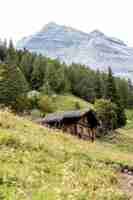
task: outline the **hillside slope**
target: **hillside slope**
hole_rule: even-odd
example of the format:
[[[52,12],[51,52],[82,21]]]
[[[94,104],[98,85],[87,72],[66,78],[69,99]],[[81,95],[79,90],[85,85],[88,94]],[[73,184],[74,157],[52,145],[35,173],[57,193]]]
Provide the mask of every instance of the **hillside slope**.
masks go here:
[[[80,140],[75,137],[50,129],[44,128],[29,121],[14,115],[8,111],[0,111],[0,188],[0,199],[7,200],[7,199],[14,200],[44,200],[42,199],[51,200],[109,200],[127,200],[130,198],[119,188],[119,169],[121,165],[128,165],[133,166],[133,155],[132,157],[133,150],[132,145],[133,137],[131,134],[127,134],[127,130],[120,131],[115,138],[105,138],[105,141],[96,141],[93,145],[92,142]]]
[[[66,95],[54,95],[47,97],[49,99],[51,107],[53,107],[53,112],[64,111],[73,110],[77,109],[76,108],[77,103],[80,108],[81,109],[87,108],[89,107],[93,107],[91,106],[93,105],[88,102],[80,98],[73,95],[68,94]],[[45,99],[45,94],[44,97]]]
[[[43,27],[40,31],[28,37],[24,38],[17,43],[17,48],[20,49],[26,48],[33,52],[42,53],[42,54],[51,58],[58,58],[59,60],[68,64],[72,63],[80,63],[89,66],[94,69],[98,68],[102,70],[107,70],[107,67],[110,66],[116,75],[128,76],[132,76],[133,54],[133,48],[129,47],[122,41],[118,39],[106,36],[105,34],[98,30],[95,30],[90,33],[86,33],[75,29],[70,27],[59,25],[52,22]]]

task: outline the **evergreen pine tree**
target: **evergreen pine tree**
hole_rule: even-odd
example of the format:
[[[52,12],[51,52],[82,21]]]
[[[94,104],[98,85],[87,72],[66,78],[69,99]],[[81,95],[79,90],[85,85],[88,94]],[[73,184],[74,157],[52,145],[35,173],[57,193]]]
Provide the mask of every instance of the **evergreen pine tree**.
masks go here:
[[[114,104],[116,104],[116,108],[117,120],[117,127],[115,128],[121,128],[119,127],[125,126],[126,122],[126,116],[124,107],[122,102],[120,98],[118,98],[117,102]]]
[[[7,52],[7,48],[6,41],[2,42],[1,40],[0,43],[0,61],[4,62],[6,58]]]
[[[46,63],[44,58],[41,57],[43,56],[36,56],[36,57],[33,63],[33,69],[31,77],[31,84],[33,89],[37,90],[41,87],[43,86],[44,81],[44,77],[46,69]]]
[[[100,74],[99,70],[97,70],[96,74],[95,78],[96,77],[94,85],[95,95],[96,98],[98,99],[102,98],[103,94],[102,83],[101,81]]]
[[[55,93],[63,93],[69,91],[70,87],[70,82],[69,82],[67,77],[66,76],[65,71],[65,67],[63,65],[59,65],[58,67],[57,62],[51,61],[53,62],[48,62],[46,69],[46,75],[44,81],[44,86],[47,83],[50,87]]]
[[[20,64],[20,68],[24,75],[27,81],[31,88],[32,88],[31,83],[31,78],[33,70],[34,55],[30,54],[32,53],[26,52],[25,52],[22,57],[21,60]]]
[[[23,95],[25,95],[28,90],[28,85],[25,79],[25,78],[19,68],[16,66],[4,64],[1,64],[0,67],[0,103],[5,105],[7,106],[11,105],[9,106],[15,107],[15,106],[17,99],[18,98]]]
[[[116,86],[115,80],[113,76],[111,68],[109,68],[108,71],[107,83],[106,90],[106,98],[112,100],[110,101],[116,104],[117,123],[117,127],[120,127],[125,125],[126,123],[126,117],[124,108],[123,103],[120,97],[120,94],[117,89]]]
[[[5,62],[10,65],[17,65],[18,63],[18,58],[17,51],[16,51],[14,46],[12,40],[9,41],[9,46],[7,50],[7,54],[6,57]]]
[[[128,108],[132,108],[133,106],[133,85],[131,80],[129,78],[128,81],[128,103],[127,104]]]
[[[106,98],[111,100],[112,102],[116,103],[118,96],[116,87],[115,80],[113,76],[111,68],[109,66],[108,70],[108,74],[106,82]]]
[[[116,85],[117,83],[117,89],[120,96],[120,98],[124,107],[127,108],[128,104],[129,94],[128,82],[127,81],[123,79],[117,78]]]

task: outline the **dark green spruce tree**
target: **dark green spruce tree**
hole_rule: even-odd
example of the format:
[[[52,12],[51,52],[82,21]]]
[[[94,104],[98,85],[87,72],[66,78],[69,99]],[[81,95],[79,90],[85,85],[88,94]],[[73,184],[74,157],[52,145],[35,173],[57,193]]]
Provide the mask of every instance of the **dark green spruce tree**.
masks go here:
[[[103,97],[103,92],[102,83],[99,70],[97,70],[95,77],[95,81],[94,85],[95,95],[96,99],[99,99]]]
[[[6,58],[7,52],[7,46],[6,39],[3,43],[0,39],[0,61],[4,62]]]
[[[115,78],[113,76],[111,68],[109,66],[108,70],[108,74],[106,84],[106,98],[108,99],[112,102],[116,104],[116,108],[117,120],[117,127],[115,128],[118,128],[124,126],[126,123],[126,117],[125,113],[124,106],[120,97],[120,95],[116,87]]]
[[[20,66],[20,68],[24,75],[31,88],[32,88],[31,80],[33,69],[34,57],[35,59],[34,54],[32,54],[28,52],[27,52],[25,53],[24,53],[21,59]]]
[[[127,107],[129,108],[133,108],[133,84],[131,80],[129,78],[128,80],[128,102]]]
[[[27,93],[28,89],[28,85],[26,81],[24,76],[19,68],[19,67],[13,65],[1,64],[0,65],[0,104],[4,104],[6,106],[10,106],[14,109],[17,103],[18,99],[19,98],[23,96]]]
[[[6,57],[5,62],[10,65],[17,65],[18,63],[18,55],[16,50],[13,44],[12,40],[9,41],[9,46],[7,50],[7,54]]]
[[[109,66],[108,70],[108,74],[106,82],[106,98],[112,100],[110,101],[116,103],[118,99],[118,95],[116,87],[115,80],[113,76],[111,68]]]
[[[34,58],[33,66],[33,70],[31,76],[31,81],[32,89],[33,89],[37,90],[43,86],[45,74],[46,68],[46,63],[45,59],[41,56],[36,56],[35,60]]]

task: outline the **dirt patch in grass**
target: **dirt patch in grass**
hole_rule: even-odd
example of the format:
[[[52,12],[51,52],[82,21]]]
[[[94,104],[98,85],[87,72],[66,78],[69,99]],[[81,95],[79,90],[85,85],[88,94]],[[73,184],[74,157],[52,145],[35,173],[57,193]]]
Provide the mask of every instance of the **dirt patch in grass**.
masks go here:
[[[120,189],[128,195],[130,200],[133,200],[133,175],[131,175],[127,173],[121,173],[119,177],[119,183]]]

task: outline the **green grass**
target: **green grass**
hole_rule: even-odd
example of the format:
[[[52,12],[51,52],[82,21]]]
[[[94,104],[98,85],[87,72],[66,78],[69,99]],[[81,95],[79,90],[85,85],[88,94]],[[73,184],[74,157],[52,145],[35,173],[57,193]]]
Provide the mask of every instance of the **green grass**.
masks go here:
[[[68,134],[64,134],[56,130],[52,130],[44,128],[29,121],[14,115],[7,111],[0,111],[0,200],[128,200],[129,198],[119,187],[119,170],[120,165],[126,165],[133,166],[133,148],[131,147],[133,137],[132,134],[132,130],[119,129],[116,137],[112,136],[106,137],[103,141],[98,140],[94,143],[87,141],[80,140]]]
[[[133,110],[126,110],[127,120],[127,126],[126,124],[125,129],[132,129],[133,127]]]
[[[46,100],[44,101],[41,100],[42,104],[41,102],[40,110],[36,109],[33,109],[31,112],[31,116],[26,116],[28,119],[29,117],[34,120],[39,118],[45,114],[47,114],[53,112],[61,112],[70,110],[83,109],[89,108],[93,108],[93,105],[80,98],[77,97],[69,94],[65,94],[67,95],[53,95],[49,96],[43,95],[42,94],[41,99],[46,98]],[[49,102],[47,106],[45,108],[45,101],[47,101]],[[76,108],[76,106],[78,103],[79,108]],[[50,112],[48,108],[50,104]]]
[[[42,103],[41,102],[40,110],[38,109],[34,109],[31,111],[31,115],[26,116],[24,116],[28,118],[27,119],[31,118],[31,119],[35,120],[45,115],[46,114],[53,112],[61,112],[70,110],[74,110],[78,108],[76,108],[77,103],[79,107],[78,109],[94,108],[93,107],[93,105],[89,103],[84,100],[73,95],[68,94],[64,95],[55,95],[47,96],[42,94],[41,99],[40,99]],[[48,105],[47,104],[45,108],[45,101],[47,101],[49,102]],[[50,112],[48,108],[50,104]],[[46,100],[44,101],[43,102],[43,97]]]
[[[75,110],[75,105],[78,101],[78,103],[80,107],[80,109],[87,108],[91,106],[92,108],[92,105],[85,101],[75,96],[71,95],[55,95],[51,97],[52,103],[52,105],[51,105],[54,109],[55,113],[57,111],[62,111]]]

